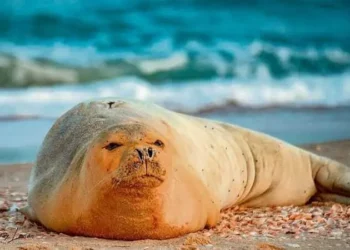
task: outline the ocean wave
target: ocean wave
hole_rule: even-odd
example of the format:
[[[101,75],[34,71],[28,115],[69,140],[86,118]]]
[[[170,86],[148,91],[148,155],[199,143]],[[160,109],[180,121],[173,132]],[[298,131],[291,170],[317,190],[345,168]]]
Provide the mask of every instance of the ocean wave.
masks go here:
[[[137,77],[151,83],[161,84],[169,81],[184,82],[215,79],[272,78],[277,79],[300,75],[328,76],[349,72],[350,64],[350,26],[348,22],[349,7],[341,1],[300,1],[287,3],[283,0],[257,1],[250,3],[243,1],[222,1],[221,5],[208,0],[192,1],[176,1],[164,0],[153,2],[142,0],[136,0],[126,4],[122,1],[101,0],[97,1],[70,0],[48,1],[29,0],[23,1],[3,0],[0,9],[0,52],[11,56],[13,65],[1,66],[1,75],[6,75],[0,81],[0,87],[47,85],[66,83],[92,82],[98,80],[129,76]]]
[[[158,86],[134,77],[101,81],[93,84],[70,86],[38,87],[23,89],[1,90],[0,95],[0,116],[14,116],[18,115],[48,117],[57,117],[77,103],[88,99],[112,97],[129,98],[154,102],[171,109],[187,113],[200,113],[212,108],[219,109],[231,105],[253,108],[261,108],[275,106],[304,107],[333,107],[350,105],[350,73],[339,76],[319,77],[289,77],[282,81],[274,79],[264,80],[241,80],[237,81],[217,79],[217,80],[193,82],[189,84],[185,82],[175,83],[168,83]]]
[[[330,47],[323,49],[310,48],[300,49],[274,45],[258,41],[245,45],[224,41],[218,41],[213,45],[207,46],[195,41],[188,42],[182,49],[173,49],[168,38],[167,43],[157,42],[142,53],[138,54],[130,52],[99,52],[95,47],[72,47],[61,44],[55,44],[51,46],[19,46],[11,44],[0,44],[0,51],[4,51],[0,56],[0,87],[43,86],[41,85],[88,83],[98,80],[129,76],[137,77],[151,83],[161,84],[169,81],[178,82],[204,80],[219,78],[224,79],[258,79],[267,78],[280,79],[300,75],[325,76],[343,74],[350,71],[350,52],[336,47]]]

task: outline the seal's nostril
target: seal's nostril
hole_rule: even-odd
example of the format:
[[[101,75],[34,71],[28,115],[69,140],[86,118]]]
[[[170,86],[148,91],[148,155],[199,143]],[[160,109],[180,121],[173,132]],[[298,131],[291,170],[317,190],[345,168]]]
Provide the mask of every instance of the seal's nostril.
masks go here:
[[[143,161],[143,154],[141,150],[137,149],[136,150],[141,161],[142,159]]]
[[[153,155],[153,150],[150,146],[148,149],[148,153],[149,157],[152,157]]]

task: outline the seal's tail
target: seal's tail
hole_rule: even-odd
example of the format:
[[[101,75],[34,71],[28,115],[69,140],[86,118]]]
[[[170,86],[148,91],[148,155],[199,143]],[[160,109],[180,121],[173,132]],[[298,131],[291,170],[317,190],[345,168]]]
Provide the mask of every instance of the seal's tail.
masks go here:
[[[326,201],[330,201],[342,203],[350,205],[350,167],[344,165],[340,163],[333,160],[315,155],[310,155],[311,163],[313,170],[314,177],[316,185],[318,191],[314,198],[317,200]]]

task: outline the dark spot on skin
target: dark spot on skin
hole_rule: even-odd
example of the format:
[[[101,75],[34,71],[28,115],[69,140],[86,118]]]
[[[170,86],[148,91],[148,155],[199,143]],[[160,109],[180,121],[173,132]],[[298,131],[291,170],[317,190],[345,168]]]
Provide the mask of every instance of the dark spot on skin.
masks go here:
[[[236,181],[234,180],[236,179],[232,179],[232,182]]]
[[[231,190],[228,190],[229,193]]]
[[[239,197],[239,194],[237,194],[237,197]]]
[[[207,128],[206,124],[204,127]]]
[[[204,169],[201,170],[204,171]]]
[[[227,147],[225,147],[225,150],[227,150]]]
[[[168,127],[170,126],[163,120],[161,120],[161,123]]]
[[[257,161],[259,160],[255,159],[255,163],[259,162]]]
[[[212,148],[214,148],[214,146],[212,145],[209,146]]]
[[[214,130],[213,126],[212,129],[213,130]]]
[[[243,170],[240,172],[243,173],[245,171]]]
[[[159,223],[158,224],[158,220],[156,216],[153,216],[153,227],[156,228],[157,228]]]
[[[244,179],[242,183],[244,184],[245,183]]]
[[[306,190],[304,190],[304,193],[306,193]]]
[[[106,103],[109,105],[109,109],[111,109],[113,104],[115,104],[115,102],[111,102],[113,101]]]

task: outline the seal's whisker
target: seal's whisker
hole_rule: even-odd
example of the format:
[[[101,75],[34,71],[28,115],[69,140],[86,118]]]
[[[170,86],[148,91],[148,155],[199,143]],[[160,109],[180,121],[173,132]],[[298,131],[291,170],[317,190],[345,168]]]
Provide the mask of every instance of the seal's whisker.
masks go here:
[[[88,195],[95,189],[100,185],[103,184],[104,181],[108,179],[108,178],[112,176],[112,174],[108,174],[110,175],[107,175],[104,177],[96,184],[88,190],[87,190],[86,194]]]
[[[84,190],[85,196],[89,196],[91,192],[97,188],[105,182],[112,174],[109,174],[104,177],[97,183],[92,187],[89,189]],[[87,208],[88,203],[87,205],[89,199],[84,199],[85,201],[85,203],[83,207],[86,208]],[[83,216],[84,212],[84,210],[81,210],[81,212],[79,216],[78,217],[78,218],[82,216]],[[85,187],[85,185],[82,186]]]

